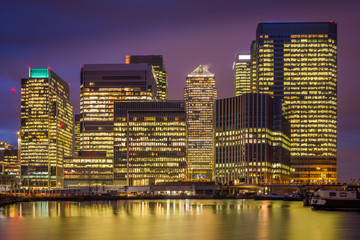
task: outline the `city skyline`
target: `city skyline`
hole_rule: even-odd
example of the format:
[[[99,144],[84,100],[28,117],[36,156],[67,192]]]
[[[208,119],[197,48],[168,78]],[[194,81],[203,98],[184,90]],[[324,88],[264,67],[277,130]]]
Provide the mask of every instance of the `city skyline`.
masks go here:
[[[183,99],[182,94],[178,89],[185,86],[185,76],[199,64],[210,64],[210,71],[215,73],[219,92],[219,99],[233,96],[232,61],[236,52],[249,52],[251,42],[255,37],[255,31],[258,21],[264,22],[285,21],[328,21],[333,20],[339,24],[339,108],[339,141],[339,146],[338,160],[340,181],[349,181],[350,176],[359,178],[359,174],[355,175],[360,164],[356,163],[359,152],[356,148],[356,143],[360,138],[359,130],[356,124],[359,120],[358,111],[356,104],[356,90],[355,57],[352,61],[348,60],[359,51],[355,44],[359,38],[358,34],[350,35],[351,26],[356,23],[355,19],[351,14],[347,16],[341,15],[341,12],[350,12],[357,8],[347,6],[330,7],[325,15],[315,10],[321,3],[313,3],[315,9],[307,9],[308,13],[301,16],[300,14],[304,7],[300,8],[291,16],[284,14],[274,19],[272,14],[264,15],[265,7],[258,9],[258,14],[253,10],[242,18],[238,16],[234,17],[235,10],[231,10],[229,16],[222,20],[218,17],[208,22],[209,18],[207,12],[200,9],[200,19],[191,26],[189,22],[185,22],[177,28],[169,32],[157,30],[163,41],[156,44],[147,37],[130,43],[134,36],[143,36],[147,32],[137,35],[130,30],[124,31],[130,33],[129,37],[114,38],[114,41],[97,39],[90,42],[79,40],[96,50],[92,55],[77,49],[71,54],[77,45],[77,39],[83,39],[74,33],[72,37],[63,37],[68,40],[63,43],[54,40],[47,43],[41,39],[36,38],[36,33],[41,33],[40,29],[46,23],[42,23],[34,29],[18,28],[20,32],[29,35],[29,41],[22,40],[10,41],[13,35],[9,25],[5,30],[7,34],[3,45],[5,49],[0,78],[1,92],[1,101],[8,104],[1,104],[1,111],[9,114],[1,117],[0,141],[6,141],[16,145],[16,112],[10,89],[14,87],[17,89],[17,108],[20,101],[20,78],[26,77],[27,67],[52,67],[63,79],[71,84],[71,102],[74,106],[74,112],[79,113],[79,65],[90,63],[124,63],[124,55],[135,54],[162,54],[165,60],[169,81],[169,99]],[[218,38],[210,39],[206,38],[210,33],[215,32],[219,35],[233,31],[234,22],[223,29],[224,23],[236,19],[238,23],[238,33],[229,35],[221,42]],[[189,34],[204,24],[203,34],[196,34],[189,40],[179,40],[175,45],[173,41],[176,37]],[[48,4],[39,9],[34,9],[33,13],[49,8],[59,7],[62,12],[66,10],[55,4]],[[210,3],[205,8],[214,12],[218,3]],[[132,28],[137,29],[147,29],[138,20]],[[95,27],[95,32],[99,33],[99,26],[103,26],[105,19]],[[224,48],[224,44],[231,46],[221,51],[215,47]],[[143,46],[146,41],[152,42],[148,48]],[[170,22],[180,21],[176,15]],[[84,10],[85,14],[93,7],[89,6]],[[111,37],[111,30],[103,34]],[[200,7],[201,3],[195,3],[195,9]],[[163,24],[164,29],[169,30],[168,24]],[[75,9],[69,8],[70,16],[77,18],[70,13]],[[164,4],[163,10],[172,6]],[[186,10],[187,14],[193,13],[194,10]],[[49,56],[50,49],[55,52]],[[160,19],[154,18],[158,24]],[[26,50],[19,54],[18,50]],[[189,58],[185,58],[187,54],[191,54]],[[135,8],[131,3],[128,7]],[[53,34],[55,29],[49,29]],[[117,44],[115,39],[121,40]],[[54,47],[59,46],[60,51]],[[252,4],[244,4],[248,7]],[[4,18],[9,17],[5,13]],[[20,19],[26,19],[24,15]],[[103,47],[107,44],[111,47]],[[194,49],[185,48],[190,46]],[[183,63],[180,68],[179,62]],[[185,7],[179,3],[180,7]],[[24,25],[29,27],[28,23]]]

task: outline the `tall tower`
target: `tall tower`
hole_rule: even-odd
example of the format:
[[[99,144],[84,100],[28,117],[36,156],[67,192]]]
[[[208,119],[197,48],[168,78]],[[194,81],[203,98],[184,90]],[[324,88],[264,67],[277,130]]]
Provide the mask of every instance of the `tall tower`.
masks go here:
[[[323,183],[332,183],[337,181],[337,171],[336,167],[337,157],[337,35],[337,24],[332,21],[328,22],[294,23],[260,23],[257,28],[256,37],[256,59],[257,76],[256,89],[261,93],[273,94],[277,112],[283,111],[284,116],[291,122],[291,163],[295,171],[293,178],[296,182]]]
[[[167,73],[165,70],[165,63],[162,55],[127,55],[126,58],[126,62],[127,64],[134,63],[146,63],[151,64],[154,70],[156,76],[157,90],[157,100],[160,101],[167,101],[168,97],[168,82]]]
[[[186,107],[187,131],[187,148],[188,180],[210,181],[214,179],[214,167],[215,145],[214,134],[215,116],[214,112],[215,108],[215,101],[217,97],[217,89],[215,86],[215,75],[208,71],[206,67],[201,65],[188,75],[187,74],[185,92],[184,96]]]
[[[72,156],[73,107],[70,103],[70,86],[49,68],[47,69],[33,69],[29,68],[29,77],[21,80],[21,126],[20,130],[21,142],[21,151],[22,185],[32,187],[62,187],[63,181],[63,160],[64,156]]]
[[[113,157],[114,139],[114,101],[156,101],[156,78],[153,70],[150,64],[140,63],[135,64],[85,64],[81,69],[80,102],[80,151],[106,151],[107,157]]]
[[[242,94],[251,92],[251,56],[248,54],[242,54],[238,53],[235,57],[233,70],[234,70],[235,91],[235,96],[239,96]]]

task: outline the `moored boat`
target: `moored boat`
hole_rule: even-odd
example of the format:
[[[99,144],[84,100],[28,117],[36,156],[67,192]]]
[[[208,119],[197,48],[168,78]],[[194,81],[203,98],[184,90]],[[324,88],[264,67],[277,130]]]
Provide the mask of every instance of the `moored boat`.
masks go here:
[[[314,209],[339,210],[360,210],[360,194],[358,190],[360,188],[355,188],[347,188],[341,191],[335,190],[336,191],[328,190],[321,190],[321,189],[314,193],[314,195],[311,199],[310,204]]]

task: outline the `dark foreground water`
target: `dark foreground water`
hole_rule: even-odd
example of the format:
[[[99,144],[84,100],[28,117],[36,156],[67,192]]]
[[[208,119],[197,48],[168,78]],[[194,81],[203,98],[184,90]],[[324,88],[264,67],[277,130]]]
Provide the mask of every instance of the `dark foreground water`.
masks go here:
[[[75,239],[79,240],[136,239],[184,239],[189,240],[196,239],[205,240],[218,239],[275,239],[307,240],[314,239],[318,240],[341,239],[360,239],[360,212],[314,211],[307,207],[303,207],[301,202],[234,200],[134,200],[130,201],[72,202],[46,202],[20,203],[0,208],[0,240],[9,240],[23,239],[32,240],[54,240],[58,239],[67,240]]]

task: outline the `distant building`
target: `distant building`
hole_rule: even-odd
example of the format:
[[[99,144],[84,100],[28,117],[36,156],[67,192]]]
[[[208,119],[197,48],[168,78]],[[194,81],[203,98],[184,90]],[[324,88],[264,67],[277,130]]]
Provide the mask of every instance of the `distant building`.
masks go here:
[[[158,101],[167,101],[168,97],[168,80],[167,73],[165,70],[165,63],[162,55],[130,55],[126,56],[126,62],[127,64],[134,63],[146,63],[151,64],[153,68],[156,75],[157,89],[157,97],[156,97]]]
[[[184,181],[186,173],[186,128],[185,105],[183,101],[169,101],[167,102],[115,102],[114,143],[114,184],[119,185],[129,185],[133,186],[146,185],[162,182]]]
[[[268,94],[250,93],[235,97],[216,100],[216,163],[215,167],[216,171],[216,181],[223,184],[234,183],[260,184],[279,183],[289,183],[290,179],[290,141],[289,122],[283,118],[283,132],[276,131],[274,124],[273,100]]]
[[[113,157],[107,157],[105,151],[99,152],[83,151],[79,151],[78,156],[72,157],[64,157],[64,166],[63,170],[64,178],[64,187],[68,187],[72,185],[84,185],[88,186],[97,185],[113,185],[113,174],[114,170],[113,165]]]
[[[74,152],[73,156],[79,156],[80,148],[80,140],[81,126],[80,121],[81,123],[81,115],[79,114],[75,114],[74,123],[75,123],[74,128]]]
[[[152,101],[156,100],[156,77],[151,64],[139,63],[137,64],[85,64],[81,69],[80,104],[80,147],[81,151],[106,151],[108,157],[113,157],[114,131],[113,123],[114,121],[114,101]]]
[[[14,146],[5,142],[0,142],[0,165],[3,164],[4,160],[4,156],[5,150],[13,150],[14,148]]]
[[[274,96],[275,110],[279,114],[282,110],[284,115],[291,123],[291,162],[295,172],[293,176],[295,182],[304,183],[337,183],[337,23],[331,22],[266,23],[259,23],[256,32],[256,67],[257,71],[256,90],[261,93],[268,93]]]
[[[217,89],[215,85],[215,75],[208,71],[206,67],[200,65],[191,73],[187,75],[186,82],[185,92],[184,96],[186,107],[187,137],[187,152],[188,174],[187,179],[190,181],[196,180],[203,181],[212,181],[214,178],[214,156],[215,148],[214,133],[215,101],[217,97]]]
[[[20,162],[18,156],[18,150],[14,150],[14,146],[5,142],[0,142],[0,184],[12,184],[19,183],[20,175]]]
[[[238,53],[235,57],[233,70],[234,70],[235,91],[235,96],[238,96],[245,93],[250,93],[252,88],[251,83],[251,55],[249,54],[242,54]]]
[[[2,168],[4,177],[5,176],[9,176],[7,177],[12,178],[18,183],[19,183],[20,177],[20,161],[18,157],[18,150],[17,150],[11,149],[13,150],[4,150],[4,159],[3,164],[4,162],[3,169]]]
[[[63,156],[72,156],[73,112],[73,108],[70,102],[70,86],[54,72],[50,68],[46,69],[33,69],[29,68],[29,77],[21,80],[21,126],[20,130],[21,146],[21,162],[23,186],[34,187],[62,187],[63,177]]]

